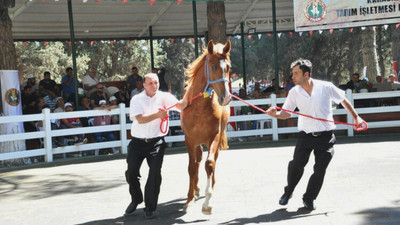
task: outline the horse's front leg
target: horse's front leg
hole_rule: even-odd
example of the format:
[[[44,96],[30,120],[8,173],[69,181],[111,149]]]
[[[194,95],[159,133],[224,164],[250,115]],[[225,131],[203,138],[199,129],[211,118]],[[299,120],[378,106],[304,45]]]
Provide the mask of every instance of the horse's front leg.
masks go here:
[[[210,147],[208,147],[209,151],[208,152],[207,161],[206,159],[205,167],[207,174],[207,183],[205,193],[205,197],[206,197],[202,207],[202,212],[205,214],[210,214],[212,213],[212,209],[211,198],[212,196],[215,183],[215,171],[216,161],[218,156],[219,150],[219,137],[217,137],[213,142]]]
[[[194,197],[198,198],[200,189],[198,187],[198,180],[199,166],[202,159],[202,153],[203,149],[200,145],[195,147],[193,147],[189,144],[187,142],[186,146],[189,154],[189,164],[188,168],[189,178],[189,188],[187,201],[184,206],[184,211],[187,211],[190,205],[193,203]]]

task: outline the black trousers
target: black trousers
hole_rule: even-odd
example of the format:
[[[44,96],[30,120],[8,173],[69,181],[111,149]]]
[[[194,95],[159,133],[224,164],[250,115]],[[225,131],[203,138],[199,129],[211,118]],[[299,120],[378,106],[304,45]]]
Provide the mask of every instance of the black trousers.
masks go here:
[[[323,183],[326,170],[334,154],[334,150],[333,147],[336,142],[335,136],[331,131],[321,132],[315,136],[311,134],[307,134],[303,131],[299,133],[299,138],[295,148],[293,160],[289,162],[287,180],[288,184],[285,188],[285,194],[291,195],[302,176],[304,171],[304,168],[308,162],[311,152],[314,151],[315,160],[314,171],[309,180],[306,192],[303,196],[303,199],[308,200],[315,200],[320,192]]]
[[[128,146],[128,151],[127,160],[128,168],[125,174],[126,175],[126,179],[129,185],[129,190],[132,202],[138,203],[139,204],[143,202],[143,196],[140,184],[140,168],[144,159],[146,159],[149,169],[149,173],[144,192],[145,210],[148,211],[155,211],[157,207],[159,193],[162,179],[161,174],[161,170],[166,144],[163,138],[157,138],[147,142],[143,140],[135,138],[132,139]]]

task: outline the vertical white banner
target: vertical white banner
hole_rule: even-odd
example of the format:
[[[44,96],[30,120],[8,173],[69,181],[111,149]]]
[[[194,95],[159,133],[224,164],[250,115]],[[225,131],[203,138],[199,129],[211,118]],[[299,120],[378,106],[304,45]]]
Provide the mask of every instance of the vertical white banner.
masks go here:
[[[22,115],[21,93],[20,88],[19,76],[17,70],[0,70],[0,77],[1,89],[3,108],[3,116],[11,116]],[[14,133],[19,133],[24,132],[23,123],[21,122],[19,123],[11,123],[5,124],[5,131],[7,134]]]
[[[18,71],[14,70],[0,70],[1,96],[2,100],[3,112],[2,116],[11,116],[22,115],[21,96],[19,78]],[[22,151],[26,150],[25,140],[19,140],[13,141],[0,142],[0,152],[4,153]],[[7,134],[24,133],[23,123],[21,121],[16,123],[12,123],[0,124],[0,134]],[[15,159],[0,161],[1,164],[11,165],[25,163],[25,164],[30,163],[30,158],[24,158],[22,159]]]

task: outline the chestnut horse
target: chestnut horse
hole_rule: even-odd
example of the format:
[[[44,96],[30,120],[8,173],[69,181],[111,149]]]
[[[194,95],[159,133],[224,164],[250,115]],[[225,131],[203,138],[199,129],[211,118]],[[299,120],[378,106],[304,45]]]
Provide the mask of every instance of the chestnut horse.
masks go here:
[[[228,148],[226,134],[225,130],[229,119],[230,113],[229,103],[231,99],[229,88],[229,74],[230,64],[229,53],[232,45],[229,40],[225,45],[219,44],[214,45],[212,41],[210,41],[204,53],[188,66],[184,74],[189,77],[186,86],[184,99],[190,99],[200,93],[204,93],[204,98],[198,98],[188,103],[188,106],[181,112],[181,125],[185,135],[185,142],[189,157],[189,163],[188,170],[190,178],[188,198],[183,210],[187,211],[188,206],[193,202],[195,196],[199,198],[198,176],[200,163],[202,159],[203,148],[202,143],[206,146],[208,153],[207,159],[205,163],[205,169],[207,173],[207,184],[205,192],[205,201],[202,208],[203,214],[211,214],[212,208],[210,201],[215,182],[215,168],[219,150]]]

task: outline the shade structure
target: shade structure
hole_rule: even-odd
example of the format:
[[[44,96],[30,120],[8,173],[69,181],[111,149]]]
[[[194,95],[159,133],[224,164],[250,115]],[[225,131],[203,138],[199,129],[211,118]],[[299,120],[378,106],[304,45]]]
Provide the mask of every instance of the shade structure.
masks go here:
[[[193,18],[192,1],[162,1],[104,0],[72,0],[74,22],[75,38],[79,40],[114,39],[149,39],[149,27],[152,26],[152,34],[154,38],[178,37],[193,37]],[[15,7],[8,10],[13,23],[13,34],[14,40],[68,40],[70,36],[67,0],[16,0]],[[272,22],[272,0],[225,0],[225,15],[227,23],[227,34],[235,35],[240,33],[240,22],[244,23],[246,32],[251,28],[256,28],[256,32],[271,32],[273,27]],[[276,2],[277,24],[277,31],[294,30],[293,0],[280,0]],[[203,36],[207,30],[207,1],[196,1],[197,7],[197,27],[199,36]]]

